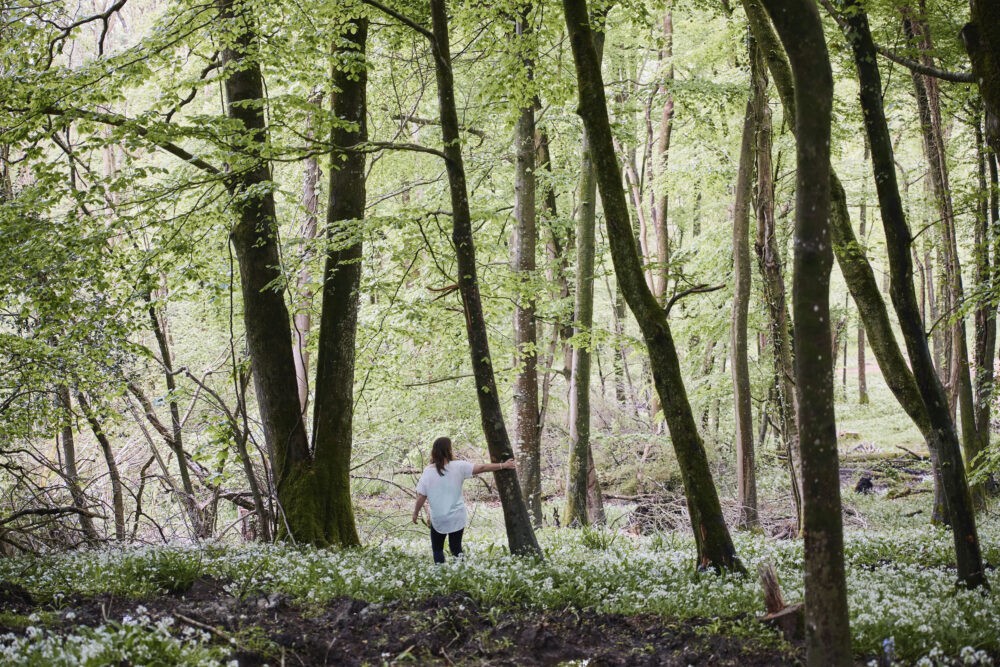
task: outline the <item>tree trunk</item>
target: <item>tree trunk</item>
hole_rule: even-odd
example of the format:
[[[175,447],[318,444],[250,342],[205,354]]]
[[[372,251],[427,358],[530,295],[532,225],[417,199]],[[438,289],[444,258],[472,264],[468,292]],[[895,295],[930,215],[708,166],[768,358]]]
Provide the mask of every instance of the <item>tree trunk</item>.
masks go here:
[[[183,434],[178,403],[176,397],[177,389],[164,313],[154,305],[151,293],[147,297],[149,315],[153,332],[157,342],[167,390],[167,398],[171,419],[171,428],[167,442],[176,457],[183,491],[185,496],[184,503],[194,536],[198,539],[210,537],[210,531],[203,520],[201,512],[198,508],[194,487],[192,482],[186,453],[183,446]]]
[[[576,241],[577,266],[576,271],[574,340],[570,401],[570,445],[564,525],[585,525],[590,522],[587,507],[591,453],[590,448],[590,407],[591,347],[590,334],[593,321],[595,242],[597,183],[591,146],[586,130],[581,136],[581,163]]]
[[[540,462],[540,435],[537,362],[537,328],[533,281],[536,264],[535,258],[537,239],[536,214],[536,164],[534,99],[522,106],[515,130],[515,226],[511,249],[512,270],[519,285],[514,310],[514,324],[515,365],[518,370],[513,389],[513,425],[515,451],[520,453],[522,493],[534,526],[541,527],[542,521]],[[530,5],[523,7],[515,26],[518,41],[530,39],[531,29],[529,23]],[[528,80],[533,79],[534,63],[532,57],[525,57],[523,63]]]
[[[737,526],[743,530],[759,526],[754,455],[752,408],[748,355],[747,326],[751,286],[749,242],[749,221],[750,199],[755,163],[755,141],[760,125],[761,110],[766,103],[766,78],[762,83],[758,72],[763,68],[756,43],[752,38],[748,39],[751,68],[751,93],[746,106],[733,211],[733,299],[731,313],[731,368],[735,415],[735,433],[738,517]]]
[[[833,359],[828,347],[830,339],[829,282],[833,259],[829,225],[830,197],[830,138],[833,85],[831,68],[821,24],[815,5],[804,0],[763,0],[785,48],[792,68],[797,146],[796,159],[796,210],[793,297],[796,392],[798,397],[803,477],[811,482],[804,487],[805,585],[807,664],[812,665],[851,665],[852,660],[843,551],[838,450],[834,412]]]
[[[835,172],[831,168],[831,203],[830,218],[833,247],[839,267],[864,323],[869,344],[888,386],[902,407],[924,436],[932,459],[937,498],[941,487],[940,470],[937,463],[931,426],[915,380],[897,342],[880,289],[871,266],[856,239],[850,221],[845,191]],[[790,121],[794,133],[795,106],[791,72],[783,50],[758,0],[744,0],[743,4],[755,38],[760,43],[785,111],[785,118]],[[935,502],[934,521],[943,514],[943,506]]]
[[[297,301],[294,314],[294,328],[295,342],[293,350],[299,399],[304,418],[308,413],[309,381],[309,362],[308,339],[312,326],[311,307],[313,294],[311,284],[310,262],[313,256],[313,250],[310,244],[316,237],[318,224],[318,184],[321,174],[318,159],[311,155],[305,162],[305,171],[301,204],[304,212],[304,217],[300,229],[302,248],[301,264],[297,278]],[[314,93],[309,100],[314,104],[321,104],[322,96]],[[315,114],[311,114],[308,135],[312,139]]]
[[[674,109],[674,101],[672,90],[674,79],[673,54],[673,27],[671,2],[664,14],[662,26],[664,44],[660,58],[660,67],[665,60],[667,69],[663,82],[659,86],[658,95],[665,96],[658,130],[653,163],[654,167],[653,172],[655,179],[650,185],[654,195],[653,218],[656,235],[656,267],[654,271],[654,294],[660,303],[664,305],[668,279],[670,254],[668,224],[668,194],[666,184],[666,177],[673,123]]]
[[[790,484],[796,519],[796,533],[800,532],[802,525],[802,495],[801,456],[798,433],[791,335],[781,254],[778,247],[776,224],[774,214],[774,186],[771,156],[772,148],[771,134],[772,128],[770,107],[765,103],[762,109],[760,128],[757,137],[757,223],[755,249],[762,278],[762,290],[767,309],[775,378],[775,390],[781,428],[782,443],[790,474]],[[762,67],[758,74],[766,83],[767,72]]]
[[[57,394],[61,409],[62,422],[61,427],[61,439],[63,462],[63,476],[71,496],[73,507],[79,510],[78,516],[81,529],[87,541],[95,542],[100,539],[87,506],[87,499],[80,485],[72,421],[71,395],[67,386],[61,384],[57,389]]]
[[[633,235],[619,167],[614,149],[599,59],[590,25],[586,0],[563,0],[563,6],[574,58],[579,90],[578,110],[589,139],[605,216],[608,238],[616,274],[625,299],[640,326],[647,346],[655,385],[662,403],[683,479],[696,543],[699,567],[745,571],[735,552],[721,508],[703,444],[698,433],[681,375],[679,361],[666,315],[647,285]]]
[[[960,446],[943,387],[933,365],[920,315],[912,278],[911,248],[912,240],[905,218],[896,180],[891,140],[885,118],[881,99],[882,85],[866,15],[852,1],[848,4],[854,8],[848,15],[850,29],[848,37],[854,51],[859,80],[861,101],[872,154],[872,162],[883,220],[891,273],[891,294],[921,394],[933,431],[953,532],[959,578],[970,588],[988,585],[983,568],[973,508],[961,455]]]
[[[360,543],[356,530],[350,492],[350,468],[353,439],[354,376],[356,339],[362,266],[362,242],[366,197],[365,152],[358,150],[367,140],[367,63],[365,59],[368,24],[367,19],[353,19],[343,33],[338,60],[331,73],[334,91],[333,116],[341,121],[334,125],[331,135],[329,194],[325,234],[329,243],[325,261],[314,402],[312,492],[320,508],[314,518],[318,525],[313,529],[323,542],[343,546],[354,546]],[[303,483],[311,477],[306,471]]]
[[[484,432],[492,460],[498,462],[512,458],[513,454],[503,417],[495,382],[479,288],[471,220],[455,99],[445,0],[430,0],[433,34],[431,43],[435,65],[441,120],[442,138],[452,204],[453,238],[458,268],[458,282],[463,304],[473,372]],[[509,547],[512,554],[541,555],[528,512],[520,491],[516,471],[501,470],[494,473],[504,515]]]
[[[869,401],[866,371],[866,349],[864,320],[859,314],[857,332],[858,396],[859,405],[867,405]],[[866,243],[867,201],[867,180],[865,180],[862,187],[862,195],[859,213],[859,235],[862,252]],[[869,149],[866,141],[864,151],[864,163],[867,164],[869,156]]]
[[[117,541],[124,541],[126,537],[126,523],[121,479],[119,471],[110,442],[88,400],[82,392],[77,392],[77,400],[92,431],[99,444],[107,466],[112,495],[112,505],[114,514],[115,534]]]
[[[962,28],[961,37],[971,60],[973,70],[985,108],[985,140],[995,155],[1000,154],[1000,0],[970,0],[970,21]]]
[[[961,312],[964,296],[956,233],[956,223],[950,191],[940,107],[940,94],[936,79],[911,71],[921,123],[924,151],[929,164],[929,183],[942,225],[942,251],[944,258],[944,272],[942,276],[949,307],[945,312],[946,320],[943,324],[950,332],[951,352],[947,375],[949,387],[952,393],[952,414],[959,408],[961,433],[967,469],[971,470],[972,461],[978,455],[980,438],[977,432],[970,371],[965,319]],[[904,14],[904,29],[909,38],[919,37],[919,46],[925,52],[932,48],[929,27],[923,22],[912,19],[907,10]],[[972,487],[972,495],[977,504],[983,501],[982,487]],[[922,60],[930,64],[930,58],[925,55]]]
[[[282,514],[279,520],[282,535],[292,540],[323,545],[327,543],[317,531],[319,502],[312,485],[302,481],[309,476],[311,458],[299,400],[293,355],[289,312],[285,303],[281,277],[274,198],[270,186],[272,179],[269,163],[262,155],[268,142],[264,113],[264,92],[259,64],[249,56],[256,48],[247,13],[251,10],[240,0],[217,0],[221,16],[220,34],[225,38],[221,59],[228,71],[224,84],[227,115],[243,127],[245,151],[232,157],[236,162],[227,176],[226,185],[234,200],[238,218],[230,233],[230,239],[240,268],[246,337],[260,416]]]
[[[979,191],[975,240],[976,280],[979,289],[991,295],[997,287],[1000,276],[1000,256],[994,256],[991,264],[991,252],[1000,252],[1000,238],[997,234],[997,215],[993,214],[991,226],[991,185],[996,188],[996,172],[992,154],[987,152],[979,119],[975,119],[975,130],[977,149],[977,171]],[[975,366],[976,370],[975,403],[976,432],[979,439],[977,451],[986,451],[990,445],[994,373],[997,336],[997,306],[992,299],[980,296],[975,313]],[[987,162],[991,163],[988,171]]]

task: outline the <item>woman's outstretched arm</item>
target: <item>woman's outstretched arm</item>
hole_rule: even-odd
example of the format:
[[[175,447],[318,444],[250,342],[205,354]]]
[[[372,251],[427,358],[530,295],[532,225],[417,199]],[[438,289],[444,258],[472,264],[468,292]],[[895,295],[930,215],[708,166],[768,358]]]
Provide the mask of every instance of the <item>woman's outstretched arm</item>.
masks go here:
[[[416,501],[412,517],[412,521],[415,525],[418,521],[420,511],[427,499],[427,496],[418,494],[416,498]]]
[[[473,466],[472,474],[477,475],[484,472],[494,472],[503,469],[515,469],[515,459],[510,459],[501,463],[480,463]]]

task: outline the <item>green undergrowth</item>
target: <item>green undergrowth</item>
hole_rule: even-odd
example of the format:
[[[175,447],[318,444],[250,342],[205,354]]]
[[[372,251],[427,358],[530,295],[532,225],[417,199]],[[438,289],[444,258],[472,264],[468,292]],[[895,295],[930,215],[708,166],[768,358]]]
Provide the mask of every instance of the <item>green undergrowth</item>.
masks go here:
[[[200,576],[224,580],[227,592],[239,598],[280,591],[302,605],[317,606],[344,596],[370,601],[415,600],[462,591],[486,608],[549,610],[586,607],[603,613],[660,615],[666,619],[709,619],[712,630],[742,636],[760,626],[747,621],[763,611],[762,593],[757,578],[695,573],[692,539],[674,533],[643,537],[601,528],[581,530],[544,529],[538,534],[546,557],[542,561],[509,556],[502,540],[475,533],[468,542],[468,556],[439,567],[431,564],[424,537],[406,536],[363,549],[323,550],[276,545],[181,547],[96,550],[0,561],[0,578],[24,585],[38,600],[58,608],[73,597],[107,593],[139,599],[180,590]],[[860,656],[882,655],[888,645],[899,660],[914,661],[932,654],[959,657],[963,650],[1000,652],[1000,606],[997,594],[968,591],[955,586],[950,533],[924,525],[876,531],[849,531],[846,543],[849,594],[855,649]],[[757,535],[737,534],[737,549],[751,573],[764,561],[776,565],[788,601],[801,600],[801,541],[775,541]],[[996,521],[982,528],[986,561],[1000,563]],[[131,628],[106,628],[103,637],[122,642],[160,641],[155,634],[143,640]],[[40,649],[21,637],[12,644],[26,654]],[[759,637],[774,640],[763,628]],[[995,589],[1000,583],[990,574]]]

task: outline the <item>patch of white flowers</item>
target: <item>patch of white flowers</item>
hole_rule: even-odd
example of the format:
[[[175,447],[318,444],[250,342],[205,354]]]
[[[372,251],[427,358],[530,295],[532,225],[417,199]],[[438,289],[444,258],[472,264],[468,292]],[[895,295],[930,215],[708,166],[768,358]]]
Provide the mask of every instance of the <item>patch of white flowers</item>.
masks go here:
[[[56,601],[57,594],[105,592],[112,581],[118,594],[140,596],[156,593],[148,581],[167,580],[172,568],[226,580],[228,592],[240,598],[278,591],[302,602],[319,604],[341,596],[373,601],[412,600],[462,591],[482,605],[561,609],[571,606],[621,614],[652,613],[675,619],[743,617],[763,612],[762,592],[756,576],[697,574],[694,570],[694,546],[692,538],[671,534],[641,537],[620,533],[588,534],[584,531],[544,529],[539,534],[545,560],[512,557],[507,553],[502,530],[467,537],[468,556],[434,567],[426,537],[390,538],[375,547],[346,550],[322,550],[275,545],[148,548],[76,552],[35,559],[17,558],[0,561],[0,579],[16,580],[38,595]],[[1000,651],[1000,606],[997,594],[957,589],[951,561],[951,536],[944,531],[908,530],[848,533],[845,546],[854,647],[859,653],[924,665],[989,664],[989,653]],[[110,629],[103,627],[59,639],[40,630],[2,639],[3,657],[15,664],[31,664],[18,656],[43,656],[61,646],[84,664],[103,646],[179,646],[204,652],[209,637],[178,632],[166,622],[154,623],[140,615]],[[778,541],[743,533],[735,535],[736,549],[751,574],[765,561],[777,567],[787,601],[802,600],[802,541]],[[997,563],[997,530],[983,530],[987,559]],[[148,642],[129,639],[139,632]],[[202,658],[182,659],[192,665]],[[130,662],[144,662],[129,653]]]

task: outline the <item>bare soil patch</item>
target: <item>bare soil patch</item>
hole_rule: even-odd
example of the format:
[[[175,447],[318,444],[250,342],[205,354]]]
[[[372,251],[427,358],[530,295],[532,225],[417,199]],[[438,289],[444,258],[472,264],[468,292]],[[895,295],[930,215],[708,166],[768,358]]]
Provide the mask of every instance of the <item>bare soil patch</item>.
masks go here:
[[[60,620],[72,609],[73,621],[57,620],[49,627],[56,632],[82,625],[94,626],[145,612],[153,621],[166,616],[173,617],[178,628],[188,625],[210,633],[221,644],[232,646],[232,657],[242,665],[373,665],[396,664],[448,665],[558,665],[586,660],[589,666],[648,665],[777,665],[798,663],[803,649],[726,634],[727,623],[702,620],[672,621],[650,615],[623,616],[576,609],[545,611],[482,607],[462,592],[411,602],[396,601],[373,603],[342,597],[317,606],[297,606],[278,593],[240,599],[227,593],[221,580],[198,579],[186,594],[134,600],[103,596],[62,600],[57,611]],[[8,591],[4,606],[21,613],[54,609],[35,605],[19,590]]]

